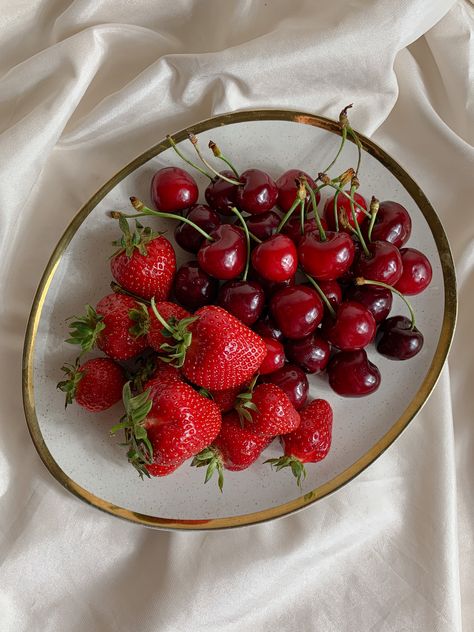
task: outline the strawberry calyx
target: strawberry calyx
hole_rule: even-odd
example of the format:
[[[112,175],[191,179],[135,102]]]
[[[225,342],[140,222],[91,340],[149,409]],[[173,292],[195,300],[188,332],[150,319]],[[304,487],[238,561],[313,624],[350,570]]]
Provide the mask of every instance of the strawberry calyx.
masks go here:
[[[302,461],[296,457],[291,455],[283,455],[283,456],[266,460],[264,463],[270,463],[272,468],[275,468],[277,472],[286,467],[290,468],[293,475],[295,476],[298,487],[301,489],[303,480],[306,478],[306,470],[304,465]]]
[[[79,317],[75,316],[71,317],[77,319],[70,323],[70,336],[66,341],[67,343],[80,345],[83,353],[90,351],[96,346],[100,333],[104,330],[105,326],[102,315],[98,314],[94,308],[89,303],[86,307],[86,311],[85,315]]]
[[[218,486],[221,492],[223,491],[224,477],[222,457],[218,449],[211,445],[204,449],[194,457],[191,463],[191,466],[196,467],[207,467],[204,483],[207,483],[212,477],[217,470],[218,476]]]
[[[139,357],[134,367],[130,370],[126,370],[127,379],[130,381],[132,393],[139,393],[143,392],[144,384],[155,374],[157,366],[156,361],[154,356],[149,356],[147,357]]]
[[[252,412],[258,413],[259,411],[257,406],[252,400],[253,392],[258,378],[257,374],[252,380],[248,387],[249,388],[236,396],[236,402],[234,407],[238,415],[241,426],[244,427],[245,421],[252,422],[253,420]]]
[[[153,464],[153,448],[148,436],[144,423],[152,407],[153,402],[150,397],[150,388],[136,396],[132,396],[131,387],[131,383],[128,382],[124,385],[122,394],[124,407],[126,412],[121,421],[110,429],[110,434],[115,435],[118,431],[123,429],[125,434],[125,441],[122,445],[128,447],[127,456],[129,462],[138,472],[142,480],[144,476],[151,477],[146,466]]]
[[[57,384],[57,388],[66,394],[65,403],[65,408],[72,403],[76,395],[77,387],[83,376],[83,372],[79,370],[79,358],[77,358],[74,365],[66,363],[60,369],[65,373],[65,379],[61,381]]]
[[[150,320],[148,311],[147,306],[143,303],[137,301],[137,308],[130,309],[128,313],[129,317],[135,324],[129,328],[129,332],[133,337],[137,338],[147,334],[149,330],[150,324]]]
[[[178,320],[173,316],[167,322],[158,311],[154,298],[152,298],[151,303],[152,311],[156,317],[163,326],[162,334],[166,337],[174,340],[174,344],[164,343],[160,346],[161,350],[167,354],[163,356],[159,356],[159,358],[177,368],[181,368],[185,360],[187,350],[191,344],[192,340],[192,333],[189,329],[189,325],[196,321],[198,317],[194,316],[189,317]]]
[[[113,241],[112,244],[119,247],[110,257],[111,259],[124,251],[126,255],[130,260],[136,248],[141,255],[146,256],[147,254],[147,244],[161,234],[153,231],[150,227],[145,227],[137,220],[135,219],[136,229],[132,234],[127,220],[122,214],[118,214],[119,225],[123,234],[120,240]]]

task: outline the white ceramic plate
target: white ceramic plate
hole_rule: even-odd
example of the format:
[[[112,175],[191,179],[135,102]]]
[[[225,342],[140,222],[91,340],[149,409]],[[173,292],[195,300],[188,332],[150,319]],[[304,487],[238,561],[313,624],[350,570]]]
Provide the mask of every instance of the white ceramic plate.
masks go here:
[[[360,178],[360,194],[399,202],[409,210],[414,226],[409,244],[427,253],[433,267],[433,279],[427,291],[413,299],[418,325],[426,340],[422,352],[409,362],[389,362],[369,347],[369,357],[379,366],[383,384],[375,394],[361,399],[340,398],[330,389],[324,377],[310,377],[310,396],[328,398],[334,409],[333,445],[327,458],[320,463],[308,465],[302,496],[289,470],[276,473],[262,461],[281,452],[275,441],[254,466],[241,473],[226,472],[224,494],[220,494],[214,481],[203,485],[203,470],[184,466],[168,477],[142,481],[127,461],[119,440],[108,436],[108,430],[121,416],[119,405],[100,415],[89,414],[76,405],[64,410],[64,394],[56,389],[62,363],[73,361],[77,349],[63,342],[67,335],[66,317],[82,313],[85,303],[94,304],[109,291],[110,275],[108,259],[118,226],[106,213],[117,208],[132,212],[128,200],[132,194],[148,202],[151,176],[159,168],[170,165],[185,166],[164,140],[124,168],[83,207],[66,231],[52,255],[35,298],[25,343],[23,381],[25,410],[30,433],[44,463],[59,482],[82,499],[117,516],[151,526],[180,529],[211,529],[250,524],[290,513],[313,502],[345,484],[364,469],[388,447],[419,410],[433,388],[447,353],[454,328],[456,305],[454,269],[447,241],[437,216],[419,188],[402,168],[370,141],[361,137],[364,148]],[[277,177],[288,168],[299,168],[314,174],[329,163],[340,142],[337,123],[302,113],[282,111],[251,111],[222,116],[200,123],[174,135],[183,150],[191,151],[186,140],[188,130],[197,134],[204,149],[210,139],[218,143],[241,171],[254,165]],[[356,146],[348,142],[336,167],[338,173],[357,162]],[[148,223],[160,229],[169,229],[167,236],[172,239],[173,223],[153,219]],[[407,312],[396,298],[391,314]],[[208,181],[194,172],[202,193]],[[190,257],[179,248],[175,247],[180,263]]]

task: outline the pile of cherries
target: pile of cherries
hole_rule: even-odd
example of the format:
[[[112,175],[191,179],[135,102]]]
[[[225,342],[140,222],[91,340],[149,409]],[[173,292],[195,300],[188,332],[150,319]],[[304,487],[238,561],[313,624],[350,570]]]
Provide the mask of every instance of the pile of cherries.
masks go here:
[[[174,279],[173,296],[175,301],[191,312],[207,304],[216,304],[226,309],[265,338],[268,352],[260,371],[260,380],[276,383],[292,394],[293,403],[299,408],[305,401],[308,389],[307,374],[327,373],[331,387],[338,395],[353,397],[368,395],[378,388],[381,378],[379,370],[368,358],[365,348],[373,341],[379,354],[394,360],[406,360],[416,355],[423,347],[423,336],[416,326],[413,309],[405,297],[421,293],[431,281],[432,271],[428,258],[416,249],[405,246],[411,234],[411,219],[407,210],[395,201],[380,202],[373,196],[369,204],[357,191],[359,184],[357,176],[361,153],[360,144],[347,119],[347,107],[339,117],[342,131],[341,149],[349,132],[359,148],[359,164],[334,178],[328,176],[329,167],[314,178],[299,169],[288,169],[276,181],[259,168],[250,168],[239,174],[213,141],[209,145],[215,156],[230,167],[218,172],[203,155],[195,135],[189,137],[205,168],[190,161],[169,137],[170,144],[183,159],[210,179],[204,194],[206,204],[200,203],[197,183],[190,173],[178,167],[162,168],[154,176],[151,189],[152,210],[135,198],[131,198],[137,217],[147,215],[176,219],[175,240],[179,246],[194,257],[179,268]],[[390,316],[393,292],[405,301],[410,316]],[[321,194],[330,192],[322,205]]]

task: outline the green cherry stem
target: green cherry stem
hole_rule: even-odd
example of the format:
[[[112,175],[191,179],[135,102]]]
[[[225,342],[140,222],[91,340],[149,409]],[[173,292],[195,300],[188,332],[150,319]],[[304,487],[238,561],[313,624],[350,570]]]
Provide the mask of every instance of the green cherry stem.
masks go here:
[[[206,171],[197,165],[185,156],[178,148],[176,143],[173,138],[169,135],[165,136],[173,149],[181,159],[212,181],[214,178]]]
[[[305,233],[305,221],[306,217],[305,210],[305,201],[301,199],[300,204],[300,222],[301,234],[304,235]]]
[[[366,256],[370,258],[371,256],[364,239],[357,218],[354,205],[353,196],[357,187],[355,184],[352,184],[350,189],[351,193],[350,201],[351,213],[354,224],[354,226],[357,236]]]
[[[378,199],[372,196],[370,207],[371,216],[368,231],[368,237],[369,241],[372,241],[372,233],[373,229],[376,219],[380,204]]]
[[[342,151],[345,144],[345,142],[347,138],[347,128],[343,126],[341,136],[341,142],[337,153],[333,160],[323,171],[326,173],[332,168],[338,159]]]
[[[196,136],[192,133],[188,133],[188,137],[200,159],[207,168],[219,178],[226,181],[231,184],[235,185],[239,185],[242,183],[238,180],[234,180],[223,175],[214,169],[210,163],[205,159],[199,147],[198,140]]]
[[[151,302],[125,289],[114,281],[113,280],[110,284],[111,289],[114,293],[121,294],[129,296],[133,298],[138,302],[141,302],[147,305]]]
[[[280,233],[282,229],[288,221],[297,207],[300,202],[301,201],[299,197],[297,196],[294,201],[290,208],[284,216],[280,222],[280,223],[277,228],[276,233]]]
[[[320,218],[315,194],[312,188],[305,181],[305,188],[309,193],[313,210],[314,216],[318,229],[320,236],[321,241],[326,241],[327,239],[326,234],[322,225]]]
[[[212,151],[215,157],[220,159],[228,165],[238,180],[240,176],[238,172],[235,168],[231,162],[227,157],[223,155],[219,147],[214,141],[210,140],[208,146]]]
[[[356,285],[360,286],[365,285],[369,285],[382,287],[389,290],[394,293],[401,298],[406,305],[408,309],[410,314],[411,324],[411,331],[415,328],[416,324],[415,315],[414,311],[411,305],[404,295],[392,286],[381,281],[368,280],[362,277],[357,277],[355,280]]]
[[[357,147],[358,151],[358,161],[356,167],[355,174],[357,175],[358,174],[361,162],[362,154],[362,145],[356,133],[350,125],[348,125],[347,130],[350,135],[354,141]]]
[[[249,237],[254,241],[259,244],[263,243],[262,242],[262,240],[260,239],[252,233],[253,232],[248,231],[249,233]]]
[[[243,217],[236,207],[231,207],[232,212],[237,216],[242,226],[245,235],[246,241],[246,262],[242,278],[243,281],[246,281],[249,269],[250,259],[250,249],[251,251],[250,242],[250,237],[247,225]]]
[[[318,293],[325,304],[332,318],[334,319],[336,318],[336,314],[334,309],[328,298],[322,290],[319,285],[315,280],[315,279],[306,273],[304,273],[309,282],[310,282]]]

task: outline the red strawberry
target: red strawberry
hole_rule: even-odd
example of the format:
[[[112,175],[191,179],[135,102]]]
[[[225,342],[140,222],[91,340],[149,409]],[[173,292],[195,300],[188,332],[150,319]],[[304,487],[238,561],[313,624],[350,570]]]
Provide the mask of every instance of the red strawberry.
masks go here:
[[[120,400],[122,396],[122,391],[125,381],[124,370],[110,358],[95,358],[89,360],[80,366],[77,361],[75,366],[66,364],[61,368],[66,374],[67,379],[58,383],[58,388],[66,393],[66,406],[74,400],[81,406],[92,412],[99,412],[109,408]]]
[[[226,413],[232,410],[236,402],[236,399],[243,387],[239,386],[232,388],[228,389],[219,391],[211,391],[210,394],[212,398],[219,408],[222,413]]]
[[[248,427],[257,434],[269,437],[272,437],[294,431],[300,425],[300,416],[283,390],[274,384],[270,383],[264,383],[257,386],[253,392],[250,402],[246,401],[242,406],[243,410],[251,408],[252,413],[246,414],[240,409],[241,414],[247,419]]]
[[[151,397],[154,398],[155,394],[166,387],[182,381],[181,375],[178,369],[170,364],[158,359],[156,363],[156,369],[152,376],[143,386],[143,390],[151,389]]]
[[[147,341],[145,335],[148,325],[148,315],[146,307],[129,296],[116,293],[112,293],[101,299],[94,310],[89,304],[86,308],[86,315],[71,323],[70,330],[71,337],[65,341],[74,344],[79,344],[83,351],[89,351],[96,346],[114,360],[124,360],[129,359],[139,354],[147,347]]]
[[[241,425],[238,413],[234,411],[223,417],[221,430],[212,445],[200,452],[193,460],[192,465],[198,467],[207,466],[205,483],[212,477],[214,471],[218,471],[218,484],[221,491],[223,486],[223,468],[233,471],[238,471],[248,468],[260,455],[270,442],[270,438],[255,434],[252,430]]]
[[[131,234],[126,218],[119,215],[120,226],[123,232],[122,240],[113,243],[120,246],[120,250],[113,256],[110,262],[112,275],[122,288],[140,297],[147,299],[166,300],[170,292],[176,268],[176,259],[174,250],[170,242],[163,236],[153,232],[149,227],[145,228],[136,222],[137,231]]]
[[[285,467],[290,467],[297,480],[297,484],[301,487],[301,482],[306,476],[306,471],[303,463],[317,462],[325,458],[329,451],[331,445],[333,414],[331,406],[326,400],[316,399],[311,402],[300,411],[301,421],[300,425],[295,431],[279,437],[284,449],[284,456],[277,459],[272,459],[268,461],[279,470]]]
[[[150,347],[161,353],[161,345],[170,342],[170,337],[162,333],[166,330],[160,320],[156,317],[152,307],[149,307],[148,310],[150,321],[147,337],[147,341]],[[155,304],[156,308],[163,319],[172,326],[176,324],[180,320],[191,317],[190,313],[179,305],[170,302],[162,301]]]
[[[162,465],[152,464],[147,465],[147,470],[150,475],[155,477],[159,477],[168,475],[175,471],[180,465],[180,464],[168,466]]]

